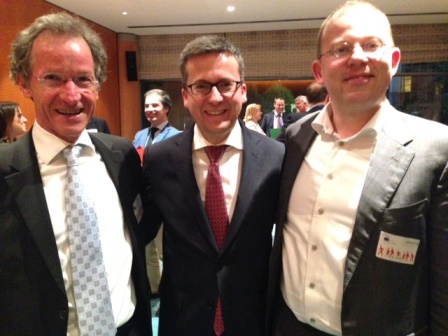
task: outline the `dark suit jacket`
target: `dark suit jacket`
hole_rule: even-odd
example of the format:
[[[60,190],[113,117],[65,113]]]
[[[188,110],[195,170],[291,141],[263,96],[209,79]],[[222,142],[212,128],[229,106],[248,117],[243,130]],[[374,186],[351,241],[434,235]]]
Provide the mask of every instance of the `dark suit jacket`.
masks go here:
[[[108,126],[107,121],[98,117],[92,116],[86,128],[89,131],[94,131],[109,134],[111,133]]]
[[[264,115],[261,123],[261,127],[267,136],[270,137],[270,132],[273,127],[273,124],[275,116],[274,110]],[[282,120],[284,124],[285,122],[285,113],[282,114]]]
[[[385,123],[377,138],[377,143],[372,155],[360,201],[345,266],[345,275],[343,282],[342,314],[341,318],[343,335],[364,336],[433,335],[448,335],[448,165],[448,128],[444,125],[401,113],[390,107],[385,114]],[[285,162],[282,177],[277,224],[276,237],[270,262],[269,303],[269,319],[272,315],[273,301],[279,290],[279,281],[282,270],[282,259],[283,231],[291,190],[303,160],[316,135],[311,125],[316,113],[290,126],[287,130]],[[384,260],[376,257],[377,248],[381,231],[400,236],[418,239],[419,244],[414,266]]]
[[[160,309],[159,336],[183,335],[200,336],[211,336],[218,294],[221,298],[227,336],[246,335],[256,336],[265,334],[265,323],[268,259],[272,244],[271,230],[273,226],[284,150],[283,145],[263,135],[247,129],[241,124],[244,147],[241,180],[234,212],[223,249],[219,251],[204,209],[192,164],[193,127],[163,142],[152,145],[145,153],[144,177],[147,190],[149,214],[151,218],[148,241],[156,234],[158,227],[163,219],[164,267],[159,291],[161,300]]]
[[[31,132],[16,142],[0,147],[0,326],[0,335],[62,336],[67,334],[68,304],[57,248],[45,197]],[[135,316],[139,322],[139,327],[144,335],[152,335],[149,305],[149,289],[142,245],[137,243],[136,231],[137,221],[133,211],[133,203],[140,189],[140,160],[132,144],[123,138],[99,133],[91,134],[93,143],[100,154],[117,189],[124,215],[124,221],[128,229],[133,248],[133,257],[132,274],[137,300]]]

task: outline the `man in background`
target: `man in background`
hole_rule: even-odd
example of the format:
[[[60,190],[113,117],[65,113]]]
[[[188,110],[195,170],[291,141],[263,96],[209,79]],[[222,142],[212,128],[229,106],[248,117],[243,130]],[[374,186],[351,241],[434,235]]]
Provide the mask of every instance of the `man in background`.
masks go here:
[[[272,244],[271,232],[274,222],[283,152],[283,145],[261,134],[247,129],[238,118],[243,104],[246,100],[246,85],[244,81],[244,62],[239,50],[222,36],[202,36],[187,44],[180,56],[183,101],[195,122],[182,133],[146,149],[144,165],[145,209],[149,215],[145,227],[147,242],[152,239],[163,221],[163,246],[164,266],[160,289],[160,313],[159,336],[186,335],[224,335],[228,336],[251,335],[265,335],[266,297],[269,255]]]
[[[152,334],[148,284],[142,247],[137,240],[136,231],[142,208],[139,193],[141,185],[141,170],[139,157],[131,143],[126,139],[100,133],[87,133],[86,126],[95,111],[100,86],[106,79],[107,55],[99,36],[83,21],[64,13],[41,16],[17,36],[12,45],[10,75],[26,97],[34,101],[36,118],[32,130],[16,142],[0,148],[0,247],[0,334],[40,336],[55,335],[90,335],[131,336]]]
[[[304,95],[300,95],[295,98],[296,113],[305,113],[308,109],[308,103],[307,96]]]
[[[306,89],[306,94],[308,98],[309,104],[309,108],[307,112],[307,113],[311,113],[322,110],[327,102],[329,101],[329,98],[327,90],[324,85],[317,83],[319,82],[312,82]]]
[[[306,92],[308,99],[309,106],[309,110],[304,112],[298,112],[293,114],[289,114],[286,118],[285,122],[282,127],[281,133],[279,135],[276,140],[284,143],[286,135],[286,129],[292,124],[304,117],[314,112],[319,111],[323,108],[328,100],[328,94],[326,88],[322,85],[316,82],[314,82],[306,87]],[[298,97],[303,97],[302,95]]]
[[[385,14],[367,2],[349,1],[336,9],[323,23],[319,32],[317,57],[312,66],[316,81],[326,87],[331,100],[320,112],[301,119],[287,129],[285,161],[282,176],[276,235],[270,264],[269,313],[271,335],[448,335],[448,298],[447,294],[448,270],[448,129],[445,125],[399,112],[387,101],[386,92],[400,62],[400,51],[394,44],[390,24]]]
[[[143,158],[144,149],[152,144],[163,141],[181,132],[170,124],[168,118],[172,105],[170,96],[164,91],[160,89],[153,89],[148,91],[144,95],[145,99],[144,112],[150,126],[138,132],[135,136],[133,143],[136,148]],[[156,237],[147,245],[145,249],[147,268],[147,272],[151,289],[151,298],[159,298],[159,286],[161,277],[163,254],[162,226]]]
[[[272,137],[271,130],[274,129],[280,129],[284,122],[285,100],[282,98],[274,98],[274,110],[264,115],[262,120],[261,127],[267,136]]]
[[[144,148],[154,143],[162,141],[180,133],[180,131],[169,124],[169,114],[172,105],[171,100],[168,94],[162,90],[158,89],[154,89],[146,92],[144,95],[145,100],[144,107],[145,116],[150,124],[150,126],[136,133],[133,142],[134,145],[137,149],[139,146]]]

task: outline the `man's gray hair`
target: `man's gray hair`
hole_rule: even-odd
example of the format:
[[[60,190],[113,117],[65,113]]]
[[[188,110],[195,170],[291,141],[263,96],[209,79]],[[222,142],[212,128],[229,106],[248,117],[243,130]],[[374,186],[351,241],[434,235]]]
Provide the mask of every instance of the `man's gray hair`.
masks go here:
[[[38,18],[29,26],[20,32],[12,43],[12,47],[10,55],[10,78],[17,84],[17,75],[20,73],[27,82],[31,79],[31,52],[35,39],[42,33],[47,31],[54,35],[61,36],[65,35],[73,37],[82,37],[88,45],[92,53],[94,63],[96,80],[101,84],[106,80],[107,75],[106,71],[107,65],[107,54],[99,35],[82,20],[66,13],[62,12],[42,16]]]

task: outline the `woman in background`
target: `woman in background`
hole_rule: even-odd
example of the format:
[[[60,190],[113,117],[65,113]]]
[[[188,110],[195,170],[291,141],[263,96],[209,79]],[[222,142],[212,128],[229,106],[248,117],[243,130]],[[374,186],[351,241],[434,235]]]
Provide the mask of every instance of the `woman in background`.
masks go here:
[[[16,140],[18,136],[26,133],[27,129],[26,130],[27,119],[22,113],[18,104],[14,102],[0,102],[0,141],[6,143],[10,143]]]
[[[254,104],[249,104],[246,108],[245,116],[244,118],[245,126],[250,129],[256,131],[260,133],[265,134],[264,132],[258,123],[259,119],[260,121],[262,117],[261,105],[252,103]]]

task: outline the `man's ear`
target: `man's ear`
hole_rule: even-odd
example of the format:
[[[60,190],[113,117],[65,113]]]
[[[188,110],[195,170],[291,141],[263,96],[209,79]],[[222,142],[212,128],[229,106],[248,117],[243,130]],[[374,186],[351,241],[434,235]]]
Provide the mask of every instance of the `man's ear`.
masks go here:
[[[322,67],[320,61],[316,59],[316,60],[313,61],[312,66],[312,70],[317,83],[321,85],[325,84],[323,82]]]
[[[185,108],[188,109],[189,104],[188,103],[188,93],[187,89],[183,87],[181,90],[182,97],[183,99],[183,103]]]
[[[24,74],[18,74],[16,78],[16,81],[20,89],[25,97],[31,99],[32,101],[33,97],[32,90],[30,85],[30,81],[26,80],[23,75]]]
[[[392,50],[392,56],[391,54],[392,59],[391,66],[391,72],[392,76],[394,76],[398,70],[398,69],[400,62],[401,56],[401,52],[399,48],[395,47]]]

